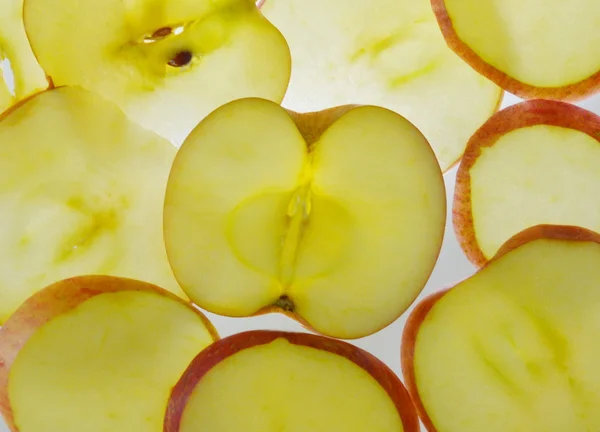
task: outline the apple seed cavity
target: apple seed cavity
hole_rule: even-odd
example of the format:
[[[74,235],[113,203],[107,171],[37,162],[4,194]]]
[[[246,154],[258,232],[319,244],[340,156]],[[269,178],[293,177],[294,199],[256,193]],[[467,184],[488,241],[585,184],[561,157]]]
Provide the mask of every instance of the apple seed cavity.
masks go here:
[[[169,60],[168,64],[173,67],[183,67],[189,64],[191,61],[193,57],[192,53],[190,51],[184,50],[186,51],[181,51],[176,54],[173,58]]]

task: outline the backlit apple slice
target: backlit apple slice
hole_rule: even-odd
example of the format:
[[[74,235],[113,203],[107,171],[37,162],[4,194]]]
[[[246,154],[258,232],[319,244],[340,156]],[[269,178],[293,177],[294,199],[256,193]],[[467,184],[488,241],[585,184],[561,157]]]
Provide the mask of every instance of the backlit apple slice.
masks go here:
[[[566,103],[542,100],[533,100],[509,107],[493,116],[470,140],[457,174],[454,200],[453,221],[459,242],[470,260],[478,267],[494,256],[502,244],[517,233],[531,226],[541,224],[576,225],[600,232],[600,117],[583,109]]]
[[[449,46],[476,70],[510,92],[524,98],[537,98],[571,100],[580,99],[600,89],[600,3],[596,0],[498,1],[494,0],[430,0],[441,29]]]
[[[193,358],[219,337],[211,323],[193,306],[161,288],[135,280],[103,276],[82,276],[58,282],[38,292],[21,305],[0,330],[0,411],[13,432],[38,432],[42,431],[87,432],[124,431],[131,432],[160,432],[170,391]]]
[[[33,53],[25,32],[22,16],[23,0],[1,0],[0,5],[0,112],[17,102],[39,91],[46,89],[49,85],[44,72],[39,65]]]
[[[409,318],[403,334],[402,367],[408,389],[414,399],[423,422],[429,432],[496,432],[519,431],[537,432],[600,431],[600,371],[598,367],[600,323],[600,235],[579,227],[538,225],[520,233],[507,242],[495,258],[475,275],[446,291],[437,293],[419,303]]]
[[[25,27],[37,59],[56,85],[78,85],[97,92],[117,103],[131,118],[179,145],[200,119],[219,106],[234,99],[254,96],[281,102],[289,80],[291,62],[288,46],[281,35],[259,12],[252,0],[218,0],[204,1],[172,0],[168,1],[146,0],[127,1],[119,0],[25,0],[24,9]]]
[[[372,106],[344,106],[318,113],[305,114],[289,113],[273,102],[252,98],[229,103],[212,113],[193,131],[177,154],[169,179],[165,204],[164,227],[168,257],[181,287],[196,304],[214,313],[232,316],[246,316],[271,311],[282,311],[322,334],[344,338],[355,338],[371,334],[388,325],[405,311],[425,285],[436,261],[441,245],[445,221],[445,191],[440,168],[427,141],[412,124],[392,111]]]
[[[82,274],[104,274],[134,278],[154,283],[183,296],[169,266],[162,236],[162,210],[167,179],[176,150],[167,140],[133,123],[113,104],[90,92],[76,88],[64,87],[43,92],[14,107],[0,119],[0,227],[0,309],[1,323],[33,292],[61,279]]]
[[[469,137],[498,108],[502,93],[499,87],[474,71],[447,47],[436,22],[429,0],[265,0],[261,2],[261,11],[283,34],[290,45],[293,61],[291,83],[283,103],[286,108],[301,112],[316,111],[344,104],[366,104],[386,107],[402,115],[420,129],[432,146],[444,172],[461,157]]]
[[[367,352],[347,343],[310,334],[273,331],[252,331],[234,335],[213,344],[195,358],[172,391],[165,418],[164,432],[197,432],[201,431],[222,432],[268,432],[291,431],[331,432],[418,432],[419,425],[414,406],[404,386],[395,374],[382,362]]]

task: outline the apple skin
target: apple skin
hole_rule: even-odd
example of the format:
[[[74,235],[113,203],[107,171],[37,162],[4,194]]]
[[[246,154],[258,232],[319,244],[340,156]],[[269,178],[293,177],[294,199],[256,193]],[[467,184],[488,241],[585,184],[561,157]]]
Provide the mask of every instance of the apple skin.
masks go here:
[[[589,135],[600,143],[600,116],[577,106],[563,102],[539,99],[522,102],[504,109],[491,117],[485,124],[480,127],[470,139],[462,160],[457,171],[452,213],[453,225],[458,241],[469,260],[477,267],[483,266],[488,260],[478,245],[474,228],[471,198],[471,177],[470,172],[485,147],[491,147],[505,134],[516,129],[539,125],[547,125],[573,129]]]
[[[420,327],[435,304],[457,284],[452,287],[443,289],[426,297],[417,304],[408,318],[402,335],[401,352],[401,367],[407,389],[413,400],[421,421],[428,432],[437,432],[425,408],[418,391],[414,367],[414,356],[416,341]],[[524,230],[507,240],[492,259],[488,262],[486,266],[502,257],[508,253],[530,242],[541,239],[592,242],[600,244],[600,234],[587,229],[576,226],[560,225],[545,225],[532,226]],[[478,270],[482,270],[485,266]]]
[[[538,87],[524,83],[513,78],[491,65],[487,63],[466,44],[461,40],[455,30],[445,5],[445,0],[431,0],[431,4],[439,26],[448,46],[460,57],[475,70],[492,81],[505,90],[524,99],[546,99],[568,101],[577,101],[591,95],[600,90],[600,70],[591,76],[579,82],[559,87]]]
[[[369,353],[351,344],[338,340],[312,334],[280,331],[258,330],[239,333],[219,340],[203,350],[197,357],[193,359],[189,366],[173,389],[167,407],[163,432],[179,432],[183,412],[188,400],[197,384],[209,370],[225,358],[245,349],[260,345],[267,344],[279,338],[285,338],[289,343],[313,348],[325,351],[345,357],[369,373],[384,388],[396,407],[402,421],[405,432],[419,432],[419,420],[409,393],[394,372],[381,361]]]
[[[15,424],[9,399],[8,384],[10,369],[19,352],[38,329],[43,325],[54,318],[68,312],[96,295],[107,293],[125,291],[134,291],[154,293],[167,297],[189,307],[201,318],[214,340],[220,338],[212,323],[196,308],[181,298],[157,286],[137,280],[120,277],[93,275],[86,275],[66,279],[50,285],[34,294],[20,306],[18,310],[8,319],[0,330],[0,396],[0,413],[12,432],[20,431]]]

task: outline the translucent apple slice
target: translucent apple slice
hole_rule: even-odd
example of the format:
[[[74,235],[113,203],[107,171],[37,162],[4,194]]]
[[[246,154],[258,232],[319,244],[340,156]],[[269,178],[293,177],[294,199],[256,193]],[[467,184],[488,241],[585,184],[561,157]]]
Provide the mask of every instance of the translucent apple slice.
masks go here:
[[[129,121],[115,105],[83,89],[64,87],[42,92],[13,108],[0,119],[0,226],[4,227],[0,232],[0,323],[32,293],[58,280],[81,274],[104,274],[134,278],[154,283],[183,296],[169,266],[162,236],[162,208],[168,175],[176,150],[167,140]]]
[[[273,102],[252,98],[232,102],[216,110],[193,131],[179,151],[170,174],[165,204],[164,226],[168,257],[180,285],[193,301],[211,312],[232,316],[247,316],[272,310],[283,311],[319,332],[336,337],[355,338],[373,333],[394,321],[411,303],[425,285],[439,254],[445,223],[445,191],[440,168],[428,143],[415,127],[402,117],[386,109],[371,106],[357,107],[347,106],[305,115],[287,112]]]
[[[441,29],[449,46],[476,70],[510,92],[524,98],[537,98],[571,100],[580,99],[600,89],[600,3],[596,0],[530,0],[526,1],[466,0],[431,0],[432,5]]]
[[[600,235],[579,227],[538,225],[518,234],[507,242],[495,258],[475,275],[450,289],[433,295],[418,304],[409,318],[403,334],[402,367],[406,382],[428,432],[496,432],[517,431],[540,432],[577,432],[600,430],[600,372],[598,368],[600,323]]]
[[[39,91],[46,89],[49,85],[44,72],[36,60],[30,45],[24,28],[22,14],[23,0],[1,0],[0,5],[0,112],[17,102]]]
[[[134,120],[179,145],[195,125],[206,115],[218,106],[237,98],[255,96],[280,102],[286,90],[290,73],[290,58],[288,46],[281,35],[259,12],[252,0],[171,1],[141,0],[132,1],[114,0],[92,1],[68,0],[26,0],[24,6],[25,27],[37,59],[56,84],[78,85],[101,94],[115,102]]]
[[[40,291],[21,305],[0,330],[0,411],[14,432],[60,431],[65,432],[103,432],[107,431],[158,432],[161,428],[170,391],[195,355],[219,337],[211,324],[196,308],[161,288],[135,280],[103,276],[82,276],[58,282]]]
[[[497,86],[474,71],[447,47],[437,25],[429,0],[264,0],[260,10],[284,35],[290,46],[293,60],[290,87],[282,104],[287,108],[300,112],[316,111],[344,104],[364,104],[380,106],[393,110],[405,117],[421,130],[435,151],[443,171],[447,170],[461,157],[468,139],[481,124],[498,108],[502,93]]]
[[[581,108],[561,102],[534,100],[509,107],[493,116],[471,139],[457,173],[454,202],[453,223],[464,251],[474,264],[481,265],[495,255],[501,245],[515,234],[531,226],[541,224],[576,225],[596,231],[600,231],[600,133],[600,117]]]
[[[252,331],[234,335],[217,342],[206,349],[194,359],[173,390],[169,401],[164,427],[164,432],[231,432],[243,430],[249,432],[309,431],[314,432],[419,432],[418,419],[412,401],[400,380],[385,364],[370,354],[350,344],[310,334],[273,331]]]

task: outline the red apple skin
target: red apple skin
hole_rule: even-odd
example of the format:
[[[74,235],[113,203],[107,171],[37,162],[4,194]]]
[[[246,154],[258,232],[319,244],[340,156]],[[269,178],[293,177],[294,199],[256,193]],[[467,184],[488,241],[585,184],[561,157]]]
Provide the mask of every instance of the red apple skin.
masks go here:
[[[477,267],[485,265],[488,260],[484,255],[478,244],[474,229],[471,196],[471,178],[470,171],[481,154],[484,148],[491,147],[505,134],[516,129],[538,125],[549,125],[572,129],[585,133],[600,143],[600,116],[584,109],[564,102],[544,100],[530,100],[509,107],[493,115],[470,139],[461,163],[457,171],[452,213],[454,230],[460,244],[468,259]]]
[[[426,297],[417,304],[408,318],[402,335],[401,352],[401,367],[408,392],[413,400],[420,418],[428,432],[437,432],[425,408],[418,391],[414,367],[414,356],[416,341],[420,327],[430,311],[439,300],[460,283],[450,288],[444,289]],[[594,242],[600,244],[600,234],[577,226],[555,225],[538,225],[526,229],[517,234],[504,243],[495,256],[488,262],[486,266],[499,259],[510,252],[530,242],[541,239],[561,240],[575,242]]]
[[[132,291],[155,293],[165,296],[187,306],[201,318],[214,340],[218,340],[219,336],[213,325],[200,311],[184,300],[173,294],[155,285],[132,279],[110,276],[90,275],[88,276],[79,276],[59,281],[37,292],[22,304],[9,318],[0,330],[0,412],[12,432],[20,432],[14,421],[8,393],[8,384],[10,369],[19,352],[25,345],[29,339],[40,327],[54,318],[68,312],[96,295],[113,292]]]
[[[491,65],[487,63],[466,44],[461,40],[455,30],[445,5],[445,0],[431,0],[431,4],[439,26],[448,46],[460,57],[475,70],[492,81],[505,90],[524,99],[546,99],[568,101],[577,101],[591,95],[600,90],[600,70],[589,77],[579,82],[559,87],[538,87],[524,83],[513,78]]]
[[[419,432],[419,420],[412,401],[406,389],[394,372],[378,359],[369,353],[351,344],[338,340],[312,334],[278,331],[259,330],[239,333],[220,340],[207,347],[194,359],[172,391],[167,408],[164,425],[164,432],[179,432],[182,416],[188,400],[196,386],[207,372],[225,358],[247,348],[267,344],[279,338],[284,338],[292,344],[310,347],[325,351],[345,357],[369,373],[384,388],[395,405],[402,421],[405,432]]]

